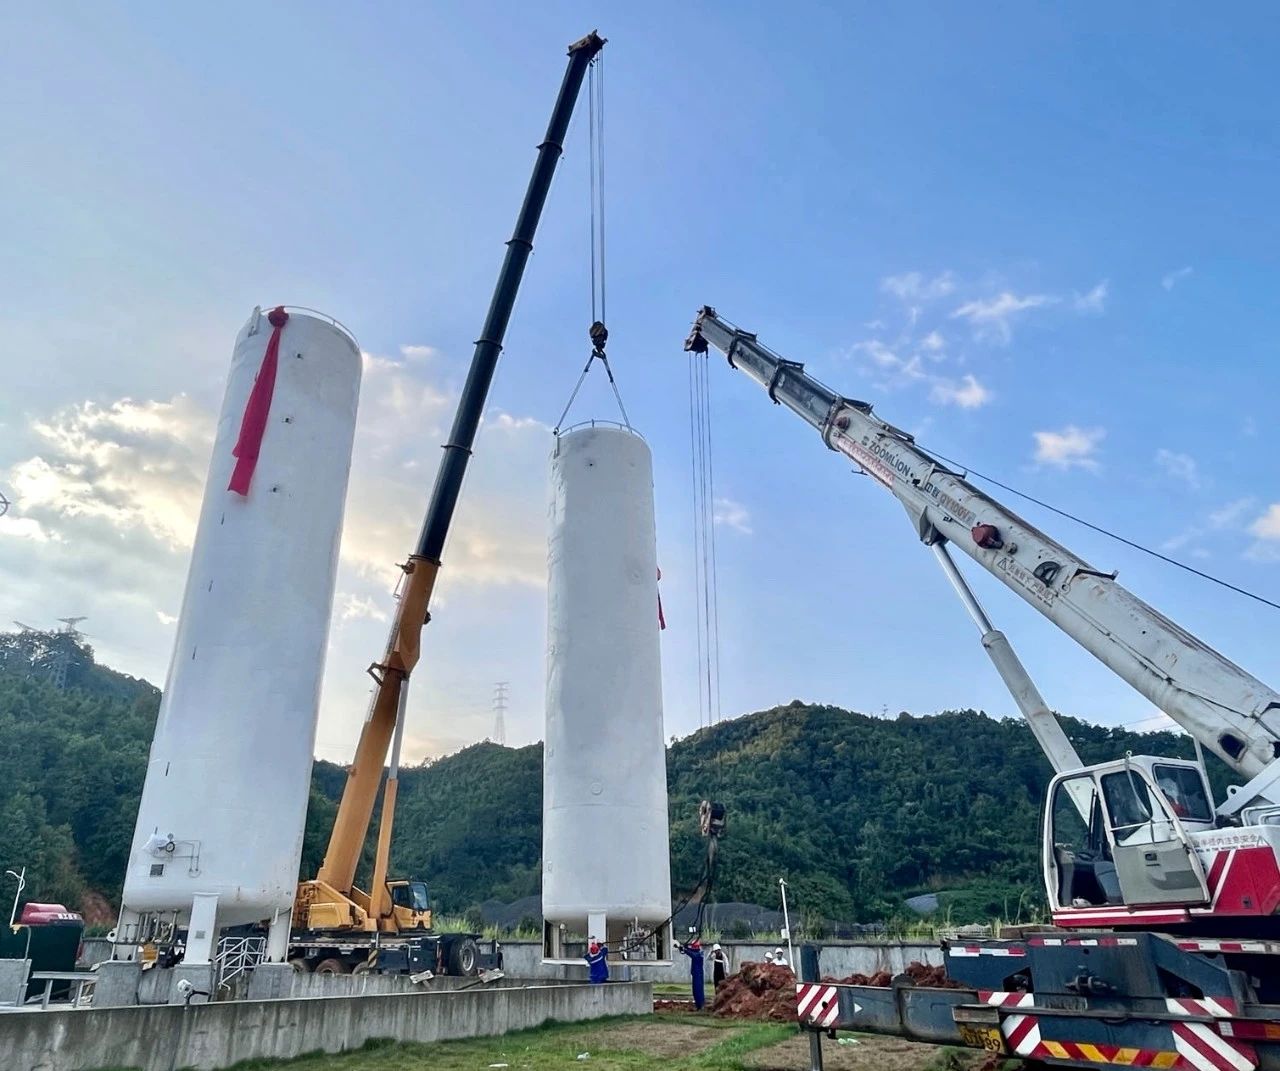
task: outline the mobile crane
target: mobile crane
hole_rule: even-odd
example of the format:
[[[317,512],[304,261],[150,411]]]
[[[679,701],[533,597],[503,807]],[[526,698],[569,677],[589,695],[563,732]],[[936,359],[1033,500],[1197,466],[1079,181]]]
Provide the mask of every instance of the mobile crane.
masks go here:
[[[293,913],[289,958],[298,969],[334,973],[372,968],[470,974],[485,963],[473,934],[433,934],[427,886],[422,881],[387,878],[409,678],[419,659],[421,630],[430,617],[429,604],[450,525],[525,266],[584,77],[605,42],[595,31],[569,46],[567,67],[536,161],[475,350],[417,545],[406,564],[397,608],[384,658],[368,668],[376,687],[334,823],[324,862],[315,878],[298,884]],[[389,749],[390,761],[383,789],[381,815],[369,892],[355,886],[356,871],[370,824]],[[495,947],[489,965],[498,963]]]
[[[1055,928],[1017,941],[974,941],[943,948],[951,989],[913,988],[903,979],[888,989],[820,982],[815,948],[803,950],[797,1004],[819,1068],[821,1032],[845,1028],[972,1045],[1060,1067],[1280,1068],[1280,695],[1116,583],[1116,573],[1100,571],[987,495],[903,431],[874,415],[871,404],[842,397],[706,306],[702,308],[684,347],[697,357],[713,348],[816,430],[827,448],[846,457],[900,500],[919,540],[931,550],[981,634],[981,642],[1054,768],[1043,813],[1041,873]],[[1246,781],[1215,807],[1202,761],[1136,755],[1087,767],[1083,764],[1009,643],[990,621],[947,548],[963,551],[1178,723],[1200,747],[1210,749]]]

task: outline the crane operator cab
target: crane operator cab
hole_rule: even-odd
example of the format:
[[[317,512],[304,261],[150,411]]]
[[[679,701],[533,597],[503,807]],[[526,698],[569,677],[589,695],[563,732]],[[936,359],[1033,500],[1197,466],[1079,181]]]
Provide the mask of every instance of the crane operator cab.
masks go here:
[[[387,882],[392,908],[392,914],[397,932],[416,930],[430,930],[432,923],[432,916],[426,883],[419,880],[408,880],[398,879]]]
[[[1060,774],[1051,781],[1044,818],[1043,866],[1046,888],[1053,910],[1065,910],[1095,907],[1207,903],[1209,898],[1203,866],[1187,834],[1214,828],[1214,814],[1202,769],[1196,762],[1148,756],[1127,756],[1122,760]]]

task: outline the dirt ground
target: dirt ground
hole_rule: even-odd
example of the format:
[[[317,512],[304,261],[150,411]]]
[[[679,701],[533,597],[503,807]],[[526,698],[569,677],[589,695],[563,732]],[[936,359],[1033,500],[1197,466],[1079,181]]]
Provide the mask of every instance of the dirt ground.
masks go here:
[[[315,1054],[284,1063],[267,1061],[236,1066],[238,1071],[419,1071],[426,1066],[436,1071],[563,1071],[582,1062],[582,1071],[807,1071],[810,1065],[807,1035],[802,1035],[790,1024],[671,1013],[640,1017],[623,1017],[591,1023],[555,1023],[527,1031],[432,1044],[380,1042],[340,1054]],[[824,1038],[823,1049],[826,1071],[989,1071],[978,1052],[913,1044],[890,1038],[861,1035],[844,1043]]]
[[[725,1039],[725,1031],[713,1027],[666,1021],[659,1022],[655,1020],[630,1021],[612,1024],[603,1030],[584,1030],[584,1048],[590,1048],[588,1042],[604,1036],[610,1049],[630,1050],[665,1059],[675,1059],[699,1053],[714,1044]]]
[[[823,1058],[825,1071],[974,1071],[983,1064],[984,1054],[915,1043],[892,1038],[870,1035],[843,1036],[845,1043],[823,1037]],[[809,1041],[807,1035],[798,1035],[745,1056],[742,1064],[753,1071],[806,1071],[809,1066]]]

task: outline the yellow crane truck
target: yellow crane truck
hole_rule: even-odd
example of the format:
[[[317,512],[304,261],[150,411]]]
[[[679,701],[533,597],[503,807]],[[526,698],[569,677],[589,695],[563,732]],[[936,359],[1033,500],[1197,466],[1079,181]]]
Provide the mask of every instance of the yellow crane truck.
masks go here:
[[[419,880],[387,879],[408,680],[419,658],[422,626],[429,620],[429,605],[445,541],[523,272],[584,77],[605,43],[595,31],[568,47],[569,61],[497,282],[485,323],[478,339],[417,546],[406,563],[396,615],[384,657],[368,669],[377,686],[339,806],[324,862],[315,878],[300,882],[295,899],[289,957],[296,969],[326,974],[373,970],[469,974],[501,962],[496,943],[482,956],[475,933],[434,934],[426,884]],[[355,886],[356,870],[369,829],[388,751],[390,755],[371,882],[367,892]]]

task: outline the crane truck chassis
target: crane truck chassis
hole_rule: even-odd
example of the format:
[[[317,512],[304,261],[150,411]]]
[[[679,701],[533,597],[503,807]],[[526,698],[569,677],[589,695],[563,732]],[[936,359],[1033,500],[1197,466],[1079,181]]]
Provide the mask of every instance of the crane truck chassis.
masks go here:
[[[816,945],[802,948],[796,993],[799,1024],[810,1034],[813,1071],[822,1067],[821,1037],[843,1029],[889,1034],[926,1042],[963,1045],[1023,1059],[1036,1066],[1085,1068],[1156,1067],[1187,1071],[1280,1071],[1280,695],[1128,591],[983,492],[903,431],[874,416],[870,404],[841,396],[705,306],[684,346],[697,357],[714,349],[817,431],[826,447],[850,460],[903,504],[919,540],[931,550],[981,634],[981,642],[1054,769],[1043,812],[1042,874],[1055,927],[1020,939],[943,944],[947,988],[919,987],[903,974],[886,987],[845,984],[821,978]],[[1085,767],[1004,635],[996,630],[948,552],[960,549],[1177,722],[1200,747],[1213,751],[1247,782],[1215,806],[1202,762],[1140,755]]]

